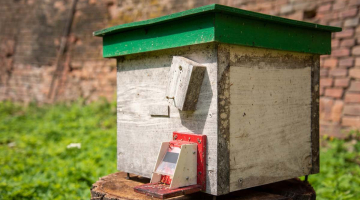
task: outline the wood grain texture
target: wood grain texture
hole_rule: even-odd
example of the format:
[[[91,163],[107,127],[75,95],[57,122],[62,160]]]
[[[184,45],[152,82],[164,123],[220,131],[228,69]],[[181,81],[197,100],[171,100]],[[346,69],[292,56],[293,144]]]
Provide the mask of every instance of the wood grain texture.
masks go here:
[[[172,132],[177,131],[208,135],[208,145],[206,154],[207,158],[207,179],[206,193],[217,194],[217,139],[218,135],[217,118],[217,58],[214,44],[200,45],[127,56],[118,59],[117,86],[117,146],[118,170],[133,173],[149,178],[156,162],[156,158],[161,143],[172,140]],[[200,92],[195,112],[180,111],[175,107],[172,99],[165,99],[166,89],[169,79],[169,72],[171,63],[173,56],[182,56],[192,60],[206,67],[206,71]],[[152,117],[148,114],[151,106],[168,102],[170,110],[170,117]]]
[[[166,50],[130,55],[118,58],[117,120],[118,128],[118,170],[149,177],[155,164],[159,145],[163,142],[172,140],[172,132],[177,131],[208,135],[206,179],[206,193],[219,195],[234,191],[318,172],[318,77],[319,59],[317,55],[240,46],[225,44],[212,43]],[[182,56],[207,67],[195,111],[181,111],[175,107],[173,99],[166,99],[166,89],[170,79],[169,75],[170,67],[173,56]],[[148,114],[159,105],[169,106],[169,117],[157,117]],[[158,113],[166,113],[159,109]]]
[[[170,80],[168,86],[166,94],[167,98],[173,98],[176,107],[182,111],[194,111],[196,108],[196,106],[203,81],[205,72],[206,71],[206,67],[200,65],[200,64],[186,58],[178,56],[174,56],[173,58],[169,75]]]
[[[230,45],[230,162],[230,191],[234,191],[309,174],[312,166],[311,133],[311,69],[313,65],[313,55],[272,50],[245,47]]]
[[[197,183],[197,154],[192,152],[197,152],[197,144],[192,143],[194,144],[185,144],[181,146],[181,150],[177,162],[173,178],[169,189],[173,189],[185,186],[196,185]]]
[[[149,108],[149,112],[150,116],[155,117],[169,117],[169,107],[167,103],[168,102],[158,105],[154,105]]]
[[[292,199],[301,200],[315,200],[316,194],[312,187],[307,183],[303,182],[298,179],[292,179],[276,183],[235,192],[219,197],[216,199],[229,200],[294,200]],[[122,172],[111,174],[101,178],[91,186],[91,200],[154,200],[152,197],[134,192],[134,187],[150,182],[149,179],[137,176],[131,174],[131,180],[126,180],[126,173]],[[214,196],[202,192],[198,192],[193,194],[175,197],[171,200],[212,200]]]

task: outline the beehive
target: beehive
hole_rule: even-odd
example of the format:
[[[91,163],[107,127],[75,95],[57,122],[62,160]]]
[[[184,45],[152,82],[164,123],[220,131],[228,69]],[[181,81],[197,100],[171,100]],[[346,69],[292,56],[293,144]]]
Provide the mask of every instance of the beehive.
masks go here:
[[[206,193],[217,195],[300,176],[319,173],[319,55],[331,53],[331,32],[341,31],[340,28],[325,26],[281,18],[214,4],[158,18],[116,26],[95,32],[94,35],[103,37],[103,57],[117,58],[117,149],[118,169],[150,178],[161,143],[171,140],[174,131],[207,135]],[[183,64],[200,70],[196,72],[192,68],[187,75],[174,75],[175,70],[183,70]],[[199,77],[191,80],[192,72]],[[201,76],[200,69],[205,69]]]

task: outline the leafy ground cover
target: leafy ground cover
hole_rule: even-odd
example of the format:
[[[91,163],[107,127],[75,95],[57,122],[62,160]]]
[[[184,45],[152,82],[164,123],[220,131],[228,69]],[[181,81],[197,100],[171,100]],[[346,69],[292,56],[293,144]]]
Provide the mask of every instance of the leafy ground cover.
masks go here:
[[[8,102],[0,103],[0,199],[14,199],[18,200],[25,199],[39,199],[44,200],[49,199],[90,199],[90,187],[99,177],[116,172],[116,108],[114,103],[108,103],[104,101],[97,102],[84,106],[81,101],[69,105],[61,104],[62,105],[38,107],[34,105],[26,107],[18,106]],[[66,148],[70,143],[81,143],[81,148]]]
[[[0,102],[0,199],[5,200],[40,199],[44,200],[69,199],[90,199],[90,186],[100,177],[116,171],[116,104],[103,101],[95,102],[88,105],[83,105],[82,100],[68,105],[64,104],[39,107],[35,105],[24,107],[8,102]],[[359,133],[353,132],[345,141],[331,138],[323,138],[321,150],[321,173],[316,175],[310,175],[309,180],[316,190],[318,199],[360,199],[360,154]],[[68,145],[72,143],[81,143],[81,149],[76,145]]]
[[[320,173],[318,174],[309,176],[309,181],[316,191],[317,195],[317,199],[321,200],[330,199],[343,200],[348,199],[352,199],[356,200],[360,198],[360,136],[359,132],[352,131],[346,139],[342,140],[324,137],[321,141],[320,168]]]

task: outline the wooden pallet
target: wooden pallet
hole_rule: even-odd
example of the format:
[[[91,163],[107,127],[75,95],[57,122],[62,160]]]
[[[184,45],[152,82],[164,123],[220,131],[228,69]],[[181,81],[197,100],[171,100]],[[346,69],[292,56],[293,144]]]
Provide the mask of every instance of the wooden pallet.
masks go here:
[[[216,199],[249,200],[316,200],[316,194],[311,185],[298,179],[291,179],[258,187],[243,190],[216,197]],[[118,172],[101,178],[95,183],[93,185],[91,189],[91,200],[121,200],[125,199],[138,200],[142,199],[146,200],[155,198],[134,192],[134,187],[145,183],[149,183],[150,179],[132,175],[130,180],[126,180],[126,173]],[[213,200],[215,196],[199,192],[190,195],[186,195],[173,198],[171,199],[177,200],[181,199],[188,200],[196,199]]]

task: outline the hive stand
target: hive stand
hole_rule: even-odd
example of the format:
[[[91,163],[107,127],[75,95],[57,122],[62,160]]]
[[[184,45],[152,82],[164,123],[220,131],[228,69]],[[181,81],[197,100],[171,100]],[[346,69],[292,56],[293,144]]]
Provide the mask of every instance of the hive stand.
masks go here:
[[[225,200],[229,199],[236,200],[290,200],[294,199],[299,200],[312,200],[316,199],[316,194],[311,185],[298,179],[291,179],[258,187],[257,187],[239,191],[216,197],[205,193],[196,193],[172,198],[172,200],[194,200],[198,199],[209,200],[218,199]],[[124,199],[137,200],[141,199],[148,200],[155,198],[134,192],[133,188],[140,185],[150,182],[150,179],[132,175],[130,180],[126,180],[126,173],[122,172],[118,172],[101,178],[95,183],[93,185],[91,189],[91,200],[122,200]]]

